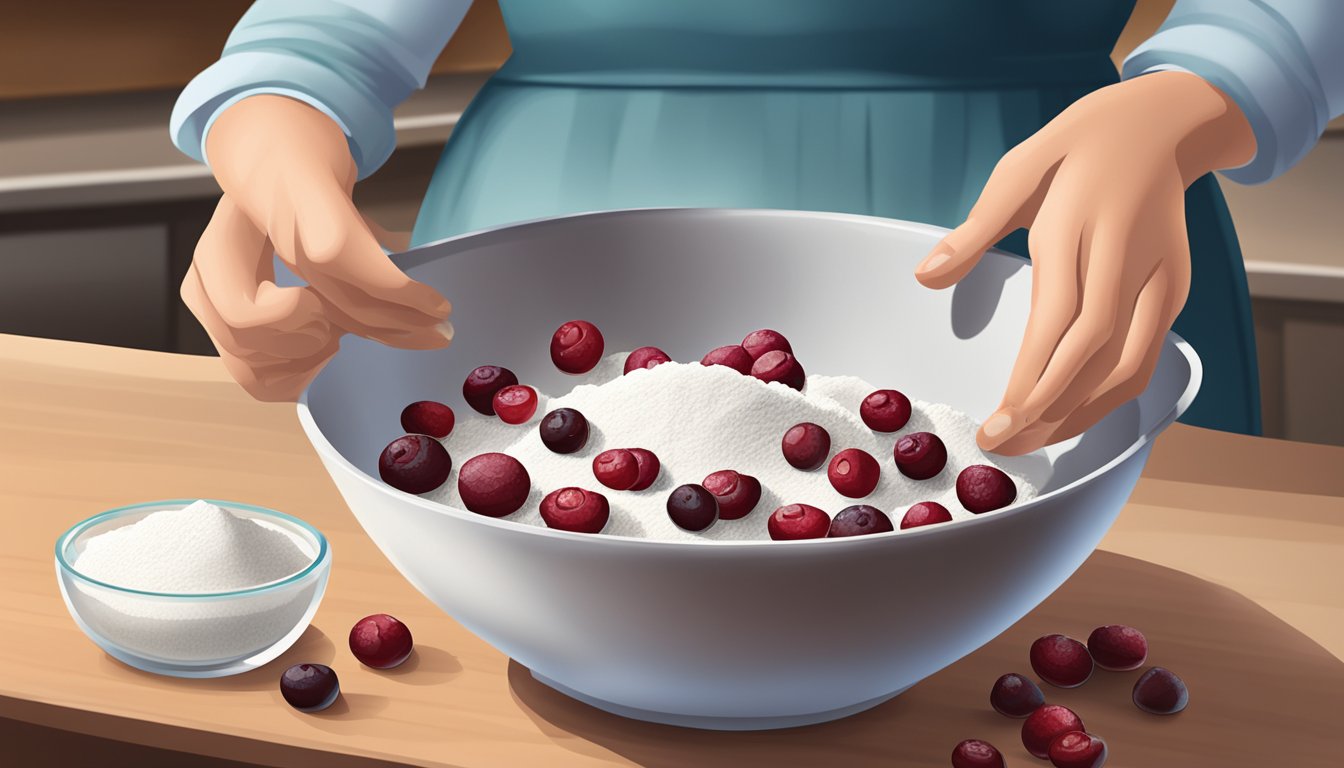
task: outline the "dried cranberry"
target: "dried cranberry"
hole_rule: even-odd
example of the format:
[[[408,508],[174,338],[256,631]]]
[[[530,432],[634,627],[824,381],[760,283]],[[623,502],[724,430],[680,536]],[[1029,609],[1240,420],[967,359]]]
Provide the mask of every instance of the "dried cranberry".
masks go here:
[[[645,346],[634,350],[628,355],[624,364],[623,373],[628,374],[635,370],[652,368],[663,363],[670,362],[671,358],[663,351],[657,347]]]
[[[1088,638],[1087,645],[1097,665],[1104,669],[1114,671],[1129,671],[1141,667],[1147,657],[1148,645],[1145,636],[1137,629],[1123,625],[1107,625],[1096,628]]]
[[[576,375],[590,371],[600,362],[604,347],[604,339],[597,327],[589,321],[576,320],[562,324],[553,335],[550,346],[550,352],[553,363],[563,372]]]
[[[1078,715],[1066,707],[1057,705],[1043,705],[1030,714],[1023,724],[1021,733],[1023,744],[1032,755],[1041,759],[1047,759],[1051,743],[1058,736],[1073,731],[1084,731],[1085,727]]]
[[[494,409],[499,418],[506,423],[516,425],[527,422],[536,412],[538,405],[538,395],[532,387],[524,385],[511,385],[500,390],[494,395],[493,405]]]
[[[381,453],[379,461],[379,475],[385,483],[406,493],[421,494],[435,490],[447,480],[452,468],[452,460],[444,446],[436,440],[426,435],[418,434],[399,437],[387,445]]]
[[[864,498],[875,490],[880,477],[880,467],[876,459],[862,449],[850,448],[839,451],[830,461],[827,472],[828,478],[838,493],[850,498]]]
[[[1005,768],[1005,761],[1001,753],[993,746],[987,742],[976,739],[968,739],[960,743],[955,747],[951,757],[952,768]]]
[[[291,666],[281,675],[280,688],[283,698],[295,709],[306,712],[315,712],[328,708],[340,694],[338,676],[329,666],[318,664],[305,663]]]
[[[959,501],[970,512],[978,514],[1006,507],[1015,500],[1017,490],[1011,478],[998,468],[986,465],[970,465],[959,473],[956,483],[956,490]]]
[[[579,411],[569,408],[559,408],[549,412],[539,422],[539,432],[541,441],[552,452],[560,454],[570,454],[579,451],[586,445],[590,432],[588,420]]]
[[[895,432],[905,426],[911,415],[912,407],[908,398],[898,390],[884,389],[871,393],[861,402],[859,410],[861,418],[870,429],[881,432]]]
[[[1039,687],[1029,679],[1019,674],[1010,673],[1002,676],[997,680],[991,690],[990,699],[991,706],[999,713],[1012,718],[1024,718],[1044,704],[1044,696]]]
[[[484,415],[495,415],[493,400],[495,394],[505,387],[518,384],[519,380],[512,371],[498,366],[488,365],[475,368],[468,376],[464,382],[462,390],[464,398],[470,407]]]
[[[669,495],[666,502],[667,512],[673,523],[683,530],[698,532],[706,530],[718,520],[719,514],[717,502],[713,494],[702,486],[693,484],[688,484],[677,487]]]
[[[401,424],[407,433],[427,435],[439,439],[447,437],[452,431],[455,421],[454,413],[449,406],[435,401],[424,400],[411,403],[402,412],[400,418]]]
[[[1080,730],[1065,733],[1055,737],[1048,749],[1048,756],[1052,764],[1057,768],[1101,768],[1107,760],[1107,748],[1104,740]]]
[[[500,453],[485,453],[468,460],[461,468],[458,479],[458,489],[464,505],[469,511],[492,517],[502,517],[517,511],[525,503],[530,491],[530,476],[521,463],[513,457]]]
[[[885,513],[875,507],[868,505],[854,505],[842,509],[831,522],[827,535],[832,538],[874,534],[888,532],[894,530],[891,520]]]
[[[722,470],[709,474],[701,484],[715,497],[718,504],[720,518],[726,520],[740,519],[752,511],[759,502],[762,494],[762,484],[754,477],[731,470]]]
[[[1133,689],[1132,698],[1136,706],[1146,712],[1162,715],[1175,714],[1185,709],[1188,703],[1188,689],[1180,677],[1163,667],[1153,667],[1141,675]]]
[[[704,366],[721,365],[731,368],[744,375],[749,375],[755,359],[740,345],[730,345],[717,348],[705,355],[701,362]]]
[[[1094,662],[1086,646],[1079,641],[1061,634],[1051,634],[1039,638],[1031,645],[1029,655],[1031,665],[1034,671],[1046,682],[1061,688],[1073,688],[1081,685],[1089,679],[1094,669]]]
[[[809,422],[804,422],[792,426],[783,436],[781,446],[784,457],[791,466],[803,470],[814,470],[825,462],[830,450],[831,440],[829,433],[822,426]]]
[[[931,478],[941,473],[947,463],[947,452],[944,443],[937,435],[927,432],[915,432],[898,438],[893,449],[894,460],[900,472],[907,477],[916,480],[923,480]]]
[[[624,449],[609,449],[598,454],[593,460],[592,467],[597,480],[607,487],[618,491],[631,489],[638,481],[640,477],[638,461],[632,452]]]
[[[769,518],[767,526],[770,537],[774,540],[792,540],[821,538],[826,536],[830,527],[830,517],[823,511],[807,504],[789,504],[776,509]]]
[[[941,503],[930,501],[915,503],[906,511],[900,526],[902,530],[939,523],[950,522],[952,517],[949,511]]]
[[[806,375],[801,365],[790,353],[779,351],[772,351],[762,355],[754,362],[750,372],[752,376],[764,382],[779,382],[800,392],[805,386]]]
[[[540,513],[543,520],[550,528],[579,533],[599,533],[609,520],[609,503],[603,495],[574,487],[567,487],[549,493],[541,500]]]
[[[768,352],[779,351],[792,354],[793,350],[788,340],[781,334],[776,331],[768,329],[762,329],[749,333],[740,345],[755,361]]]
[[[352,654],[364,665],[378,669],[388,669],[398,666],[408,658],[413,648],[412,634],[407,626],[396,618],[386,614],[375,614],[361,619],[351,629],[348,640]]]
[[[640,491],[648,489],[656,480],[660,472],[661,464],[657,456],[649,450],[640,448],[629,448],[628,450],[636,460],[638,474],[635,483],[627,489],[633,491]]]

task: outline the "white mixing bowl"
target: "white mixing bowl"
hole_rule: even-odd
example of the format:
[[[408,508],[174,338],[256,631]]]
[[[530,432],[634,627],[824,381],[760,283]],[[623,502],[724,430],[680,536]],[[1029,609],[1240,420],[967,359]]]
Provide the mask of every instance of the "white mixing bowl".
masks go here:
[[[774,211],[665,209],[609,212],[544,220],[458,237],[413,251],[399,261],[409,274],[438,288],[453,301],[457,337],[450,350],[411,353],[352,338],[311,386],[299,405],[300,422],[364,530],[408,580],[461,624],[559,690],[610,712],[652,721],[722,730],[785,727],[838,718],[878,704],[983,645],[1038,605],[1084,562],[1112,523],[1136,482],[1155,436],[1189,406],[1199,386],[1200,364],[1187,343],[1170,334],[1148,390],[1082,436],[1043,453],[1008,462],[1043,490],[1035,500],[967,521],[864,537],[784,542],[661,542],[562,532],[485,517],[394,490],[377,479],[377,456],[398,431],[399,410],[410,401],[435,398],[467,413],[459,387],[477,364],[504,364],[545,392],[562,393],[577,382],[552,366],[547,350],[552,330],[568,319],[590,319],[602,329],[610,352],[656,343],[677,360],[692,360],[759,327],[774,327],[789,337],[811,373],[850,374],[985,418],[997,405],[1018,348],[1030,301],[1030,272],[1024,259],[993,251],[956,290],[929,291],[912,279],[913,268],[945,231],[931,226],[848,215]]]

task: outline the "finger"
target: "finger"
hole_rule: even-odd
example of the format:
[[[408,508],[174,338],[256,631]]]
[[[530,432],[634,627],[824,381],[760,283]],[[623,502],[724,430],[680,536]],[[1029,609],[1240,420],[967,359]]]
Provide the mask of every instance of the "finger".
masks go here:
[[[1060,341],[1074,320],[1077,312],[1081,270],[1080,261],[1082,218],[1072,196],[1062,191],[1058,194],[1049,194],[1030,230],[1029,246],[1032,257],[1032,286],[1031,307],[1021,345],[1000,407],[1020,407],[1039,379]]]
[[[971,271],[987,249],[1023,224],[1018,216],[1042,187],[1046,171],[1020,146],[1005,155],[995,167],[966,220],[942,239],[916,268],[915,278],[927,287],[938,289],[949,287],[963,278]]]
[[[1116,408],[1142,394],[1156,369],[1167,332],[1177,317],[1183,304],[1187,289],[1177,284],[1174,290],[1169,288],[1160,304],[1152,298],[1147,288],[1136,309],[1123,352],[1113,372],[1083,404],[1059,424],[1047,438],[1046,444],[1058,442],[1078,435],[1098,422]]]
[[[204,300],[223,323],[216,331],[235,350],[254,350],[285,358],[308,356],[321,348],[330,336],[329,324],[314,293],[299,287],[282,288],[275,285],[270,246],[265,237],[227,197],[222,198],[195,250],[192,268],[198,277]]]
[[[1033,425],[1084,371],[1090,361],[1102,352],[1118,358],[1119,345],[1111,343],[1117,327],[1127,328],[1134,303],[1121,301],[1127,290],[1124,280],[1125,265],[1123,248],[1115,245],[1125,241],[1099,224],[1089,246],[1092,252],[1086,275],[1077,317],[1064,334],[1037,382],[1020,405],[1014,404],[1000,410],[981,427],[981,445],[988,450],[996,450],[1019,432]],[[1006,428],[992,429],[1003,426],[1004,418],[1008,421]],[[1096,366],[1087,373],[1095,376]],[[1099,377],[1093,381],[1093,387],[1101,381]],[[1136,295],[1139,288],[1135,286],[1131,295]],[[1096,365],[1105,368],[1105,360]],[[1118,326],[1122,314],[1124,325]]]
[[[403,332],[431,328],[446,319],[452,310],[448,301],[434,289],[411,279],[389,259],[349,198],[334,184],[312,190],[295,211],[296,237],[292,246],[304,275],[317,290],[335,301],[356,320],[369,326]],[[339,302],[334,290],[352,301]]]
[[[338,350],[339,337],[335,337],[332,344],[312,356],[298,360],[282,361],[274,364],[260,365],[221,350],[221,359],[231,376],[255,399],[268,402],[294,401]]]

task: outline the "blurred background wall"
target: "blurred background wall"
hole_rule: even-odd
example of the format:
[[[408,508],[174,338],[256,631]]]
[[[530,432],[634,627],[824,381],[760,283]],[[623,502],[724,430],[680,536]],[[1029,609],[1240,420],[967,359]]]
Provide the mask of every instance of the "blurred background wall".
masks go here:
[[[177,298],[177,286],[219,191],[205,169],[181,156],[168,141],[166,124],[177,90],[216,58],[234,22],[250,4],[249,0],[103,2],[98,0],[5,3],[0,18],[0,331],[208,355],[211,345]],[[1224,182],[1250,274],[1259,345],[1267,434],[1295,439],[1344,444],[1344,308],[1344,147],[1344,122],[1337,121],[1305,161],[1272,183],[1249,188]],[[477,0],[465,22],[435,66],[429,85],[397,111],[398,150],[386,166],[356,189],[357,202],[387,227],[409,229],[445,138],[477,88],[510,52],[496,0]],[[1140,0],[1114,55],[1116,62],[1160,25],[1173,0]]]

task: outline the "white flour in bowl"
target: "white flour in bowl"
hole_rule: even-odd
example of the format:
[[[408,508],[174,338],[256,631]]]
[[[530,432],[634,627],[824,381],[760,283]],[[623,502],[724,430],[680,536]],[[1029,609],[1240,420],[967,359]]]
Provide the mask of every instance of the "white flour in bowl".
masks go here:
[[[181,509],[157,511],[134,523],[90,538],[76,562],[76,570],[90,578],[122,588],[179,594],[228,592],[257,586],[285,578],[305,568],[313,558],[301,551],[289,535],[201,499]]]
[[[768,539],[767,518],[776,507],[792,503],[812,504],[832,515],[853,504],[869,504],[886,512],[897,527],[908,506],[921,501],[936,501],[947,507],[955,520],[973,517],[957,501],[954,482],[961,469],[971,464],[993,464],[1005,470],[1018,486],[1017,503],[1033,498],[1037,492],[1033,484],[978,448],[975,442],[976,423],[968,416],[944,405],[913,401],[910,422],[897,433],[877,433],[865,426],[857,412],[862,399],[878,388],[854,377],[809,376],[803,393],[778,383],[767,384],[726,367],[674,362],[620,376],[624,354],[610,355],[580,386],[558,399],[542,395],[536,416],[524,425],[510,426],[496,418],[470,413],[444,441],[455,467],[447,482],[427,497],[463,509],[457,490],[457,467],[479,453],[499,451],[516,457],[530,473],[533,491],[522,509],[505,519],[543,526],[538,507],[543,495],[561,487],[576,486],[604,494],[612,512],[603,534],[665,540],[725,540]],[[707,474],[729,468],[760,479],[763,497],[752,513],[739,520],[721,520],[702,533],[685,532],[670,521],[665,506],[668,493],[680,484],[701,483]],[[863,448],[883,467],[879,485],[869,497],[851,500],[835,491],[826,475],[826,466],[803,472],[787,464],[779,446],[785,430],[802,421],[822,425],[832,437],[831,454],[846,448]],[[607,448],[646,448],[661,459],[661,475],[651,488],[640,492],[614,491],[601,485],[592,474],[592,458]],[[930,480],[914,481],[899,473],[892,459],[892,447],[902,435],[920,431],[934,432],[945,442],[949,457],[944,471]],[[562,407],[575,408],[588,419],[592,433],[584,450],[568,455],[554,454],[542,444],[536,425],[545,412]]]

